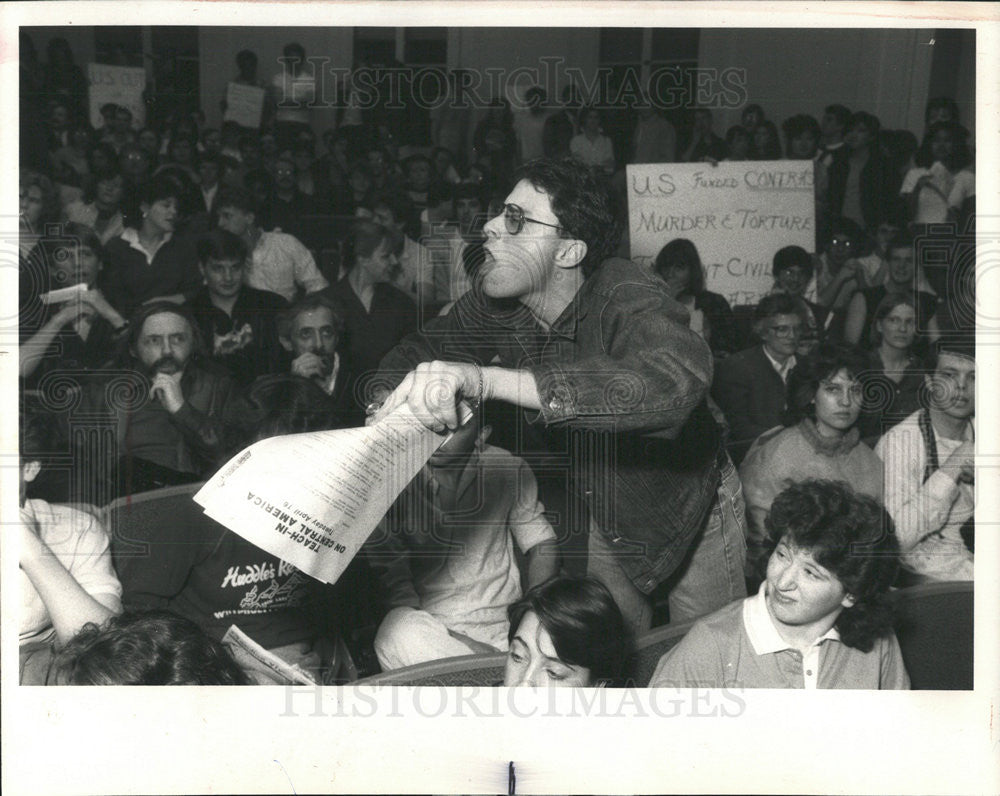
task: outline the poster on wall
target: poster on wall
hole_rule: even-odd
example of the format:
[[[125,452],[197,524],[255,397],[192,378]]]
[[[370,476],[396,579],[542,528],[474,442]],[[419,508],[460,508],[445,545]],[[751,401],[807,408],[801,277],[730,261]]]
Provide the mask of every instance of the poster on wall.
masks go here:
[[[716,164],[698,163],[639,164],[626,166],[629,225],[630,255],[635,262],[651,267],[662,247],[675,238],[689,238],[697,247],[705,272],[707,289],[723,295],[731,306],[755,304],[772,289],[771,265],[774,254],[784,246],[797,245],[811,252],[815,247],[814,171],[812,161],[731,161]]]
[[[145,109],[143,94],[146,84],[146,74],[144,69],[139,67],[126,67],[89,63],[87,67],[89,90],[88,89],[90,123],[96,130],[104,126],[100,108],[109,102],[127,108],[132,114],[132,127],[137,130],[145,126]]]

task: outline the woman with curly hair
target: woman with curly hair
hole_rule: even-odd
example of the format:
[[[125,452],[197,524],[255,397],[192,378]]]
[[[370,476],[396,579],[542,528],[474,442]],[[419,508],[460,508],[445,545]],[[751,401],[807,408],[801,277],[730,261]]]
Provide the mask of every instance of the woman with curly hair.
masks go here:
[[[740,468],[740,475],[746,500],[749,529],[748,554],[751,563],[760,563],[760,551],[765,545],[765,519],[777,494],[790,484],[813,478],[833,479],[847,482],[857,492],[881,500],[883,491],[882,464],[872,450],[861,441],[857,423],[862,407],[862,387],[858,377],[865,369],[864,358],[848,349],[823,344],[812,356],[803,358],[789,374],[787,386],[787,407],[784,427],[777,427],[761,435],[752,446]],[[748,566],[748,575],[754,568]]]
[[[836,689],[909,689],[909,680],[894,632],[886,596],[898,570],[899,548],[891,519],[876,499],[855,492],[844,482],[811,480],[788,487],[776,497],[766,523],[771,550],[765,580],[757,594],[735,603],[697,622],[680,643],[661,658],[650,687],[708,687]]]

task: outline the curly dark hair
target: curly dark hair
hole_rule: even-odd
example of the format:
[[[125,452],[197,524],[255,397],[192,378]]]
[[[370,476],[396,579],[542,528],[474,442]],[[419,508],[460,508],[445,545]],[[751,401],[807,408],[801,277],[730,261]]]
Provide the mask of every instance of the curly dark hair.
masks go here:
[[[525,614],[533,612],[550,636],[559,658],[565,663],[588,668],[594,682],[619,683],[630,646],[630,637],[620,610],[605,585],[593,577],[574,577],[557,575],[534,587],[508,607],[509,626],[508,641],[512,643]]]
[[[620,224],[613,211],[613,201],[609,190],[594,170],[571,158],[557,160],[541,158],[522,165],[515,174],[515,181],[525,180],[549,195],[553,212],[559,221],[565,235],[584,242],[588,250],[580,265],[585,276],[589,276],[597,270],[602,262],[616,251],[621,235]]]
[[[786,389],[786,406],[783,421],[786,426],[795,426],[805,417],[815,420],[815,408],[814,401],[821,382],[834,376],[842,370],[846,370],[849,377],[856,378],[868,369],[868,365],[863,355],[850,348],[829,343],[825,343],[809,355],[799,359],[789,374]]]
[[[251,685],[251,681],[222,644],[204,633],[200,627],[190,620],[164,610],[126,613],[111,618],[102,627],[89,623],[62,649],[55,660],[56,682],[77,685]]]
[[[856,493],[845,482],[816,479],[793,484],[777,495],[765,520],[769,554],[783,538],[797,548],[808,550],[817,563],[831,572],[855,600],[852,606],[841,611],[834,625],[845,645],[868,653],[877,638],[888,635],[892,628],[892,616],[886,597],[898,570],[899,546],[892,519],[882,505],[871,497]]]

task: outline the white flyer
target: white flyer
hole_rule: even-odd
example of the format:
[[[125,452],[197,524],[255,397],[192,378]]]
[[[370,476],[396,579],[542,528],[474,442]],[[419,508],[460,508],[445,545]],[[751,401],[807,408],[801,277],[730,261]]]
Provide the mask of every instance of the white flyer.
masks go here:
[[[424,427],[404,405],[376,424],[365,427],[273,437],[251,445],[223,466],[194,497],[208,516],[254,544],[325,583],[335,582],[393,503],[446,437]]]

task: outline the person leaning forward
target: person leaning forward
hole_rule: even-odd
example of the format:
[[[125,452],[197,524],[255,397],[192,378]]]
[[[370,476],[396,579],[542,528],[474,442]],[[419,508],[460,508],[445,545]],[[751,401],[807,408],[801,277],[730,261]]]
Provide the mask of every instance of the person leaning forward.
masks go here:
[[[424,425],[438,432],[458,427],[457,405],[460,399],[504,401],[523,408],[529,434],[540,432],[547,453],[562,455],[570,492],[587,507],[587,519],[577,524],[589,534],[588,570],[605,582],[636,632],[651,626],[650,592],[671,578],[670,604],[672,621],[703,615],[745,594],[742,566],[745,517],[736,476],[705,401],[712,373],[711,352],[700,336],[689,330],[687,314],[655,277],[627,260],[608,257],[619,240],[608,194],[587,167],[570,161],[538,160],[525,165],[502,213],[485,224],[485,262],[476,285],[445,315],[404,340],[381,361],[379,383],[396,387],[373,417],[378,420],[405,402]]]

